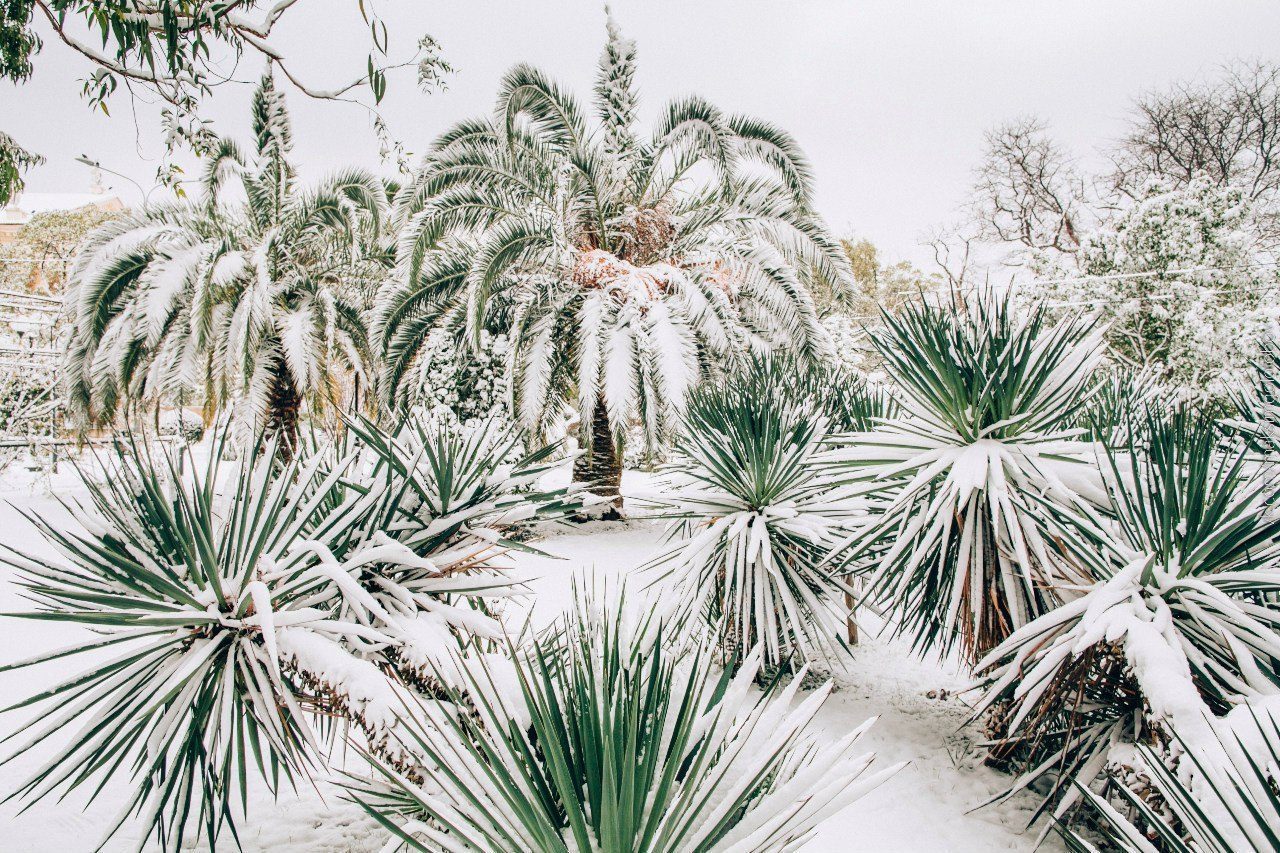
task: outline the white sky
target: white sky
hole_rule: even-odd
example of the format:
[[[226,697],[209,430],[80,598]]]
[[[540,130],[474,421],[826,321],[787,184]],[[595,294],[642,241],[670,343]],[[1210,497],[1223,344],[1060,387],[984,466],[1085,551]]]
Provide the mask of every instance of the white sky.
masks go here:
[[[753,114],[781,125],[796,136],[816,166],[819,208],[836,231],[871,237],[889,257],[925,262],[930,253],[919,244],[930,229],[957,219],[986,128],[1005,119],[1033,112],[1048,119],[1062,144],[1087,161],[1123,131],[1127,104],[1141,90],[1208,73],[1232,58],[1280,59],[1280,4],[1267,0],[1162,0],[1077,0],[1068,3],[1025,0],[810,0],[801,3],[747,0],[614,0],[615,14],[627,35],[638,40],[642,114],[648,120],[668,98],[698,92],[727,111]],[[408,70],[393,78],[383,112],[395,133],[414,151],[456,120],[490,110],[500,74],[519,60],[534,63],[586,98],[604,36],[602,5],[595,2],[536,0],[381,0],[378,7],[392,29],[392,53],[409,51],[421,32],[433,33],[458,71],[447,92],[423,96]],[[47,35],[32,80],[20,87],[0,85],[0,126],[49,160],[28,176],[29,191],[86,191],[90,174],[71,158],[84,153],[150,187],[162,148],[153,106],[138,104],[136,130],[127,94],[116,94],[110,118],[89,112],[78,91],[85,65]],[[361,70],[369,43],[354,0],[302,0],[280,32],[298,70],[317,86],[334,85]],[[306,178],[346,164],[377,165],[377,143],[366,113],[352,106],[314,102],[292,92],[296,158]],[[223,86],[206,111],[219,133],[246,138],[248,84]],[[125,181],[106,176],[113,191],[134,202],[140,193]],[[253,81],[262,69],[245,65],[237,76]]]

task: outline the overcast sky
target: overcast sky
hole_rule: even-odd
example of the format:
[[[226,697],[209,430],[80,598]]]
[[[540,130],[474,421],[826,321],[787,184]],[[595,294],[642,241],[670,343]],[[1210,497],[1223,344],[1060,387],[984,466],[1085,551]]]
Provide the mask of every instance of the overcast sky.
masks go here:
[[[638,41],[642,114],[648,121],[669,98],[697,92],[728,111],[753,114],[781,125],[797,137],[817,169],[818,207],[837,231],[870,237],[892,258],[927,259],[921,240],[932,229],[958,218],[987,127],[1006,119],[1034,112],[1048,120],[1061,143],[1087,162],[1123,131],[1127,105],[1135,93],[1179,79],[1205,75],[1232,58],[1280,59],[1280,4],[1273,0],[1196,2],[1093,0],[1068,2],[920,0],[771,2],[748,0],[614,0],[615,14],[626,34]],[[393,50],[408,51],[424,31],[435,36],[458,71],[446,92],[425,96],[418,91],[410,71],[393,78],[384,113],[395,134],[415,151],[456,120],[489,110],[501,72],[520,60],[535,63],[585,97],[605,33],[601,3],[540,0],[382,0],[378,7],[391,28]],[[153,106],[136,104],[118,93],[110,117],[90,113],[78,92],[84,64],[48,37],[32,80],[19,88],[0,83],[0,126],[49,160],[28,176],[28,191],[86,191],[90,174],[71,158],[84,153],[150,187],[163,149]],[[334,85],[362,69],[368,45],[354,0],[301,0],[280,34],[298,69],[316,86]],[[295,92],[289,96],[295,123],[295,156],[306,178],[351,162],[376,167],[378,147],[368,116],[356,107],[308,100]],[[206,111],[219,133],[246,137],[249,84],[224,86]],[[132,203],[140,195],[129,183],[107,176],[113,190]],[[251,81],[262,69],[241,66],[236,76]]]

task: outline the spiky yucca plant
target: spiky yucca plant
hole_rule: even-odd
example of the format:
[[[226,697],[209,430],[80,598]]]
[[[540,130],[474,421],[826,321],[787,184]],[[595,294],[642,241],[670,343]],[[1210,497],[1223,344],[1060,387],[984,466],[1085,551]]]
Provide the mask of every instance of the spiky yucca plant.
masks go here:
[[[462,429],[410,420],[390,435],[364,422],[354,425],[355,439],[335,453],[324,449],[281,463],[274,442],[225,471],[217,443],[207,467],[184,478],[169,457],[156,458],[141,444],[124,448],[103,482],[88,481],[92,506],[67,505],[77,524],[71,527],[34,515],[31,520],[63,556],[57,561],[36,559],[7,548],[5,559],[39,609],[29,617],[88,625],[102,635],[65,650],[9,665],[6,670],[110,648],[114,656],[88,664],[84,672],[12,707],[58,703],[31,731],[10,737],[9,759],[65,730],[72,739],[17,792],[32,799],[126,774],[138,791],[130,807],[166,849],[180,847],[190,819],[198,819],[211,848],[237,806],[247,807],[245,781],[255,766],[271,786],[323,765],[327,717],[353,722],[365,747],[408,774],[418,763],[396,737],[397,682],[433,694],[441,685],[422,676],[482,638],[494,642],[503,635],[488,602],[517,592],[496,559],[513,544],[503,534],[514,522],[557,514],[564,492],[538,490],[532,483],[548,471],[547,450],[525,454],[490,426]]]
[[[727,114],[698,96],[667,104],[652,135],[636,129],[635,44],[623,38],[611,19],[591,112],[537,69],[520,64],[505,75],[492,117],[464,122],[436,139],[417,177],[396,197],[396,220],[403,224],[396,277],[380,301],[375,329],[386,361],[382,390],[389,401],[402,398],[401,381],[436,329],[474,345],[483,330],[508,335],[516,415],[539,435],[564,422],[567,408],[575,414],[582,454],[576,476],[612,498],[620,481],[619,443],[633,420],[651,445],[674,430],[686,395],[710,359],[772,344],[815,353],[825,340],[806,282],[817,275],[843,287],[849,276],[847,259],[813,209],[810,166],[793,138],[765,121]]]
[[[1280,329],[1275,329],[1259,343],[1257,355],[1253,360],[1251,380],[1244,389],[1234,395],[1234,402],[1240,414],[1241,424],[1252,440],[1262,451],[1274,455],[1280,452]]]
[[[217,493],[219,454],[193,479],[184,480],[167,457],[155,458],[141,443],[122,447],[102,482],[88,480],[90,504],[62,501],[75,524],[28,513],[29,519],[62,556],[58,561],[29,557],[6,545],[3,558],[38,609],[25,617],[90,626],[97,633],[69,648],[6,665],[5,671],[67,656],[104,652],[74,676],[9,708],[45,707],[46,715],[7,738],[6,761],[57,735],[70,736],[15,794],[32,800],[84,786],[96,796],[100,779],[124,773],[137,791],[115,828],[132,814],[169,850],[180,847],[190,819],[197,820],[211,844],[245,798],[244,778],[257,767],[270,787],[306,771],[317,751],[313,732],[295,696],[293,674],[281,667],[275,640],[275,625],[313,625],[323,615],[306,607],[318,584],[303,577],[313,560],[290,549],[299,531],[317,524],[322,513],[314,500],[333,484],[319,464],[290,461],[276,476],[274,447],[248,459],[228,481],[233,494],[224,502]]]
[[[1105,838],[1112,848],[1133,853],[1270,853],[1280,847],[1280,724],[1271,708],[1245,705],[1233,711],[1227,720],[1236,724],[1223,727],[1212,740],[1196,741],[1183,738],[1176,729],[1170,734],[1180,751],[1178,771],[1167,767],[1162,755],[1145,745],[1137,749],[1152,792],[1158,797],[1163,809],[1126,787],[1119,789],[1119,807],[1086,787],[1081,792],[1093,808]],[[1091,838],[1067,828],[1063,831],[1069,848],[1076,853],[1099,853]]]
[[[674,578],[676,598],[708,624],[726,658],[742,660],[750,649],[759,645],[768,668],[814,660],[835,661],[849,614],[842,601],[847,587],[823,559],[867,517],[862,487],[850,484],[847,469],[834,463],[827,446],[829,422],[812,399],[794,395],[798,386],[789,378],[796,365],[787,360],[759,359],[717,387],[706,385],[692,395],[676,445],[677,456],[668,469],[666,490],[650,500],[673,523],[671,535],[676,542],[647,566],[659,579]]]
[[[869,722],[833,742],[818,743],[809,726],[831,687],[826,684],[793,708],[800,677],[780,691],[775,684],[759,696],[751,686],[762,661],[758,650],[746,656],[736,677],[715,668],[706,652],[668,649],[662,627],[630,626],[618,610],[613,617],[587,615],[581,609],[558,630],[514,653],[515,671],[499,678],[478,658],[463,667],[468,689],[448,703],[409,706],[404,728],[414,739],[410,749],[427,757],[424,783],[417,783],[382,763],[377,778],[352,784],[353,796],[410,849],[520,853],[565,853],[590,850],[678,853],[796,849],[820,823],[882,782],[901,765],[867,773],[874,756],[854,752]]]
[[[149,207],[113,220],[91,234],[68,278],[66,303],[72,326],[65,367],[70,407],[83,422],[106,423],[135,403],[171,399],[184,393],[203,400],[211,412],[233,404],[243,420],[284,436],[286,451],[291,447],[305,403],[319,409],[338,399],[346,371],[352,371],[370,385],[374,373],[362,314],[374,281],[381,280],[392,258],[382,228],[388,202],[383,184],[375,175],[348,169],[305,189],[300,187],[287,157],[293,141],[283,97],[268,74],[253,95],[254,158],[247,157],[235,143],[222,140],[207,163],[198,201]]]
[[[1084,403],[1092,374],[1102,355],[1100,334],[1089,323],[1073,317],[1053,325],[1039,306],[1019,313],[1008,298],[984,291],[964,303],[936,305],[921,300],[886,318],[874,340],[897,392],[900,414],[880,422],[875,430],[848,435],[841,457],[861,475],[880,481],[888,498],[878,521],[852,540],[843,556],[846,566],[869,574],[869,596],[892,604],[901,615],[900,630],[911,633],[919,650],[958,648],[971,664],[1022,625],[1060,603],[1056,585],[1081,582],[1082,576],[1059,557],[1057,546],[1043,528],[1038,505],[1046,500],[1072,504],[1089,492],[1084,451],[1071,422]]]
[[[562,518],[579,504],[567,488],[543,486],[544,478],[569,464],[551,445],[527,451],[521,439],[499,418],[467,426],[418,411],[402,419],[396,428],[386,431],[363,419],[349,424],[357,458],[343,484],[354,496],[334,516],[350,519],[343,542],[315,549],[323,553],[327,565],[347,572],[366,591],[368,603],[353,605],[349,598],[337,597],[333,605],[338,616],[362,622],[393,637],[392,659],[401,677],[420,685],[428,672],[471,639],[499,640],[505,634],[486,604],[518,594],[518,579],[511,577],[501,557],[511,550],[537,551],[511,537],[512,528]]]
[[[1019,752],[1027,766],[1013,791],[1051,773],[1055,780],[1043,807],[1061,817],[1079,797],[1072,783],[1091,784],[1110,759],[1114,748],[1139,740],[1167,744],[1171,727],[1188,737],[1207,731],[1206,715],[1223,713],[1242,700],[1280,692],[1280,611],[1269,603],[1280,590],[1280,483],[1271,472],[1252,467],[1241,444],[1229,440],[1222,426],[1209,416],[1180,408],[1166,414],[1149,413],[1123,430],[1123,442],[1106,449],[1100,461],[1109,504],[1105,512],[1057,511],[1065,538],[1098,581],[1078,598],[1020,628],[977,664],[988,685],[976,712],[1000,709],[1002,738],[993,746],[997,755]]]

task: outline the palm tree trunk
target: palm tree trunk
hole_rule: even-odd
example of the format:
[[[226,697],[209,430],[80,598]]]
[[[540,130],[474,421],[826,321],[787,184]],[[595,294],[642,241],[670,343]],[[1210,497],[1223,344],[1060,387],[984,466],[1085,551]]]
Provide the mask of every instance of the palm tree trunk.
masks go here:
[[[622,472],[622,461],[602,399],[598,399],[592,412],[590,441],[585,453],[574,460],[573,481],[586,483],[590,492],[608,500],[602,517],[608,519],[618,519],[622,517],[622,501],[620,491]]]
[[[282,367],[275,370],[269,393],[265,432],[267,437],[275,436],[278,440],[278,454],[282,460],[287,461],[292,458],[298,442],[298,427],[300,416],[301,398],[288,370]]]

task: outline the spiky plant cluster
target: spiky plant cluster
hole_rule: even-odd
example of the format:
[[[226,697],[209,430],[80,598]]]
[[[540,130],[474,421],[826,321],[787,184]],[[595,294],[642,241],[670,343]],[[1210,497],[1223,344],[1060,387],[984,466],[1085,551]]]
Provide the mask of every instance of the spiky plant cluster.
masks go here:
[[[5,559],[38,609],[28,617],[89,625],[97,635],[70,648],[6,666],[10,669],[91,652],[85,671],[13,707],[46,707],[45,719],[11,739],[6,760],[51,737],[70,734],[68,742],[16,793],[33,798],[127,776],[138,790],[129,808],[166,849],[180,846],[190,820],[198,820],[211,848],[237,808],[247,808],[246,777],[257,770],[271,787],[323,766],[325,719],[336,714],[354,723],[368,749],[406,773],[416,773],[417,761],[392,734],[397,726],[397,682],[436,689],[415,676],[476,642],[502,637],[488,602],[516,591],[495,561],[511,544],[503,533],[514,523],[557,514],[566,504],[563,492],[538,490],[534,482],[548,471],[547,450],[525,454],[488,427],[459,432],[410,420],[391,434],[357,423],[354,438],[336,452],[320,451],[281,461],[274,442],[225,471],[216,445],[207,467],[184,477],[169,456],[156,457],[141,443],[122,446],[102,482],[88,478],[90,505],[67,502],[74,526],[32,514],[31,520],[62,556],[46,561],[6,548]]]
[[[1252,441],[1260,450],[1273,456],[1280,452],[1280,330],[1274,330],[1260,343],[1257,354],[1252,363],[1251,382],[1242,390],[1234,396],[1234,402],[1241,415],[1240,419]]]
[[[287,157],[293,140],[282,96],[268,74],[253,97],[254,158],[223,139],[206,166],[199,200],[151,207],[115,219],[90,235],[68,279],[66,303],[72,327],[64,370],[72,412],[88,424],[110,423],[119,412],[137,404],[188,395],[214,410],[234,405],[246,421],[294,439],[301,406],[320,409],[337,400],[351,370],[369,387],[375,376],[363,315],[372,281],[380,280],[391,259],[382,229],[388,203],[382,181],[361,170],[345,170],[306,190],[299,186]],[[231,194],[234,185],[244,200]]]
[[[848,435],[840,457],[857,475],[880,484],[886,499],[876,521],[850,543],[844,558],[848,568],[868,575],[870,595],[894,606],[901,617],[900,630],[911,634],[918,649],[960,649],[967,661],[975,661],[1018,628],[1061,602],[1058,587],[1080,582],[1084,577],[1063,559],[1041,522],[1038,505],[1045,500],[1072,505],[1088,493],[1083,444],[1071,423],[1087,397],[1092,373],[1102,357],[1100,334],[1087,322],[1073,318],[1052,325],[1041,307],[1019,313],[1008,298],[983,291],[964,304],[933,304],[922,301],[884,318],[884,328],[874,338],[896,390],[900,411],[868,431]]]
[[[901,765],[868,773],[873,755],[856,753],[858,740],[870,722],[829,743],[818,743],[810,724],[830,691],[830,683],[793,706],[801,678],[779,691],[776,684],[760,694],[751,686],[763,661],[759,649],[747,654],[734,676],[713,666],[707,651],[667,648],[668,635],[660,624],[630,625],[617,609],[611,617],[586,613],[581,607],[558,628],[526,649],[513,650],[514,675],[497,678],[482,658],[464,665],[466,696],[459,690],[452,704],[423,703],[409,707],[403,729],[413,740],[407,748],[429,757],[425,782],[417,783],[382,762],[376,779],[352,783],[353,796],[411,849],[530,853],[565,853],[588,850],[669,853],[797,849],[820,822],[878,785]]]
[[[691,396],[664,492],[652,501],[672,523],[673,546],[652,560],[648,570],[675,583],[674,596],[709,626],[725,658],[740,659],[758,645],[768,668],[819,660],[830,663],[836,660],[849,614],[843,600],[848,589],[834,569],[823,561],[867,516],[862,487],[850,484],[847,469],[834,463],[825,443],[830,435],[829,421],[812,398],[791,396],[796,390],[790,361],[764,359],[731,376],[722,386],[701,388]]]
[[[1169,769],[1161,756],[1148,746],[1138,746],[1138,755],[1162,808],[1129,790],[1121,789],[1119,807],[1088,789],[1081,791],[1096,814],[1104,839],[1113,849],[1134,853],[1268,853],[1280,848],[1280,722],[1272,707],[1244,705],[1230,713],[1211,739],[1184,738],[1175,727],[1170,736],[1180,749],[1180,768]],[[1097,853],[1096,837],[1067,829],[1063,834],[1072,853]]]
[[[1061,817],[1080,797],[1078,785],[1091,784],[1120,748],[1136,740],[1168,747],[1173,729],[1187,737],[1208,732],[1210,716],[1223,713],[1241,701],[1280,693],[1280,612],[1272,603],[1280,589],[1280,479],[1248,460],[1245,448],[1208,415],[1179,408],[1169,412],[1150,411],[1122,430],[1123,440],[1106,448],[1100,459],[1107,502],[1102,510],[1054,508],[1066,540],[1097,581],[1076,599],[1020,628],[977,664],[988,683],[978,711],[1000,706],[1007,716],[996,753],[1020,750],[1026,767],[1014,790],[1051,775],[1051,794],[1042,807]]]
[[[578,477],[599,482],[603,493],[616,494],[618,443],[634,420],[648,443],[658,443],[675,429],[686,395],[710,361],[771,344],[815,353],[825,340],[806,282],[816,275],[836,283],[849,280],[847,259],[813,210],[810,165],[791,136],[761,120],[726,114],[702,98],[691,97],[666,105],[652,134],[641,134],[636,125],[635,47],[611,23],[595,91],[594,122],[581,103],[535,68],[519,65],[504,76],[493,117],[466,121],[437,138],[416,177],[396,196],[395,221],[402,227],[396,276],[380,301],[374,328],[386,365],[382,386],[387,401],[399,402],[404,378],[433,331],[444,330],[459,342],[476,341],[483,330],[509,337],[515,410],[526,427],[541,433],[563,423],[566,406],[573,410],[584,455]]]

